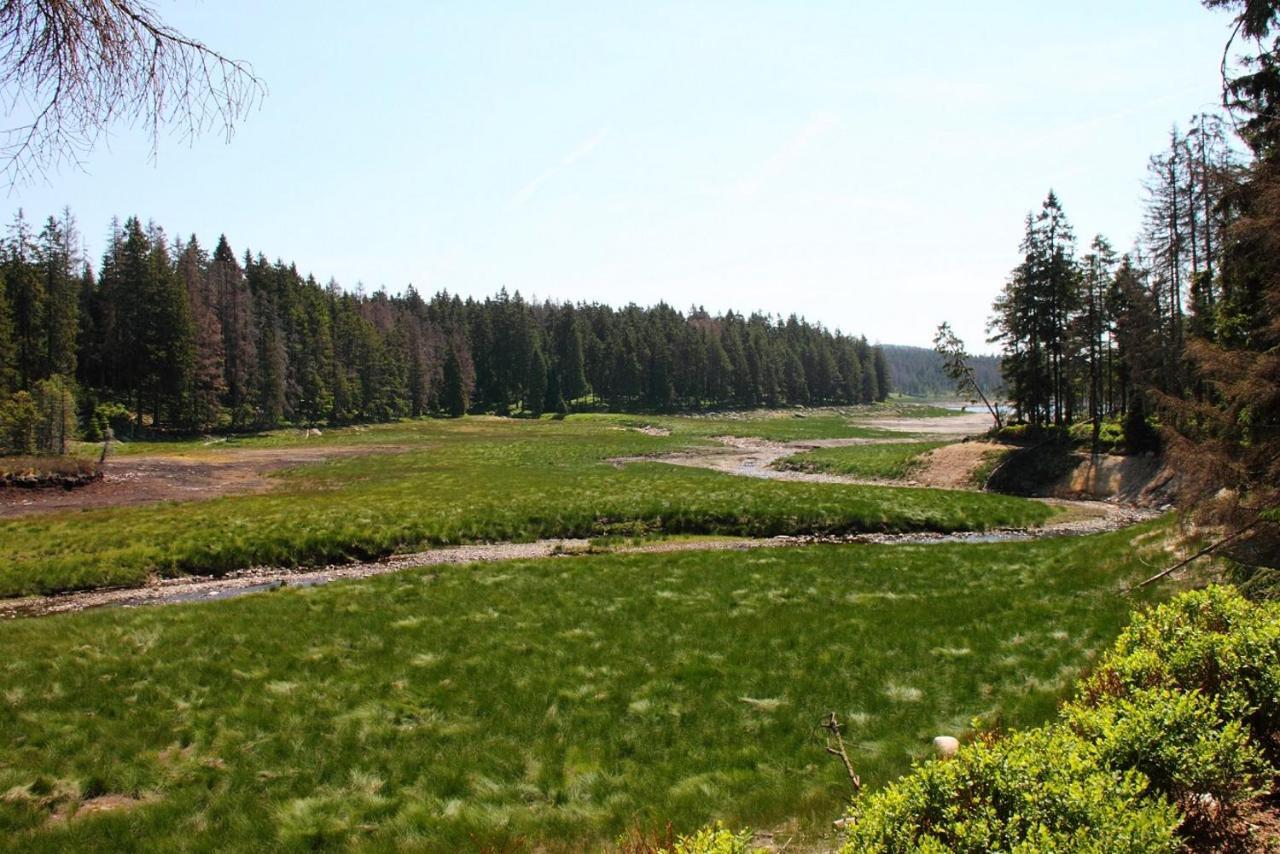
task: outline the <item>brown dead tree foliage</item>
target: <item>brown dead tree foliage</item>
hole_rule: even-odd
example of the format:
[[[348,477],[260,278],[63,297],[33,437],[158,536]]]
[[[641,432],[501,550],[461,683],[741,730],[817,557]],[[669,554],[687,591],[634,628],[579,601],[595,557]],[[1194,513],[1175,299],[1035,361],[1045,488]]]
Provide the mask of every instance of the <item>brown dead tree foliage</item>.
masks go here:
[[[1280,164],[1261,162],[1255,165],[1245,188],[1248,203],[1230,229],[1227,275],[1237,276],[1235,287],[1249,289],[1255,309],[1250,329],[1236,341],[1225,343],[1192,338],[1185,353],[1201,393],[1184,397],[1160,396],[1170,456],[1180,476],[1179,504],[1195,522],[1236,530],[1255,523],[1260,514],[1280,506]],[[1258,524],[1257,536],[1275,538],[1275,524]]]
[[[141,127],[151,135],[153,157],[162,127],[188,140],[217,125],[229,138],[236,124],[265,96],[265,87],[247,63],[227,57],[166,24],[147,3],[136,0],[6,0],[0,3],[0,95],[6,111],[6,124],[0,131],[0,159],[5,180],[12,186],[45,175],[50,169],[65,165],[79,165],[102,135],[118,123]]]

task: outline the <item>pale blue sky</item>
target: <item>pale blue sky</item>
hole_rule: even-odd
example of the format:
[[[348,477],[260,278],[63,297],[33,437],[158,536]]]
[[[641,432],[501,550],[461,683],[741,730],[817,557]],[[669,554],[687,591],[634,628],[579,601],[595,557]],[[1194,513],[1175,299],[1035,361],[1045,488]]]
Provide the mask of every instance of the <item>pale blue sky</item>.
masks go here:
[[[854,2],[445,3],[276,0],[160,3],[160,14],[222,51],[251,61],[271,91],[228,146],[214,133],[191,145],[165,138],[155,163],[148,161],[149,140],[123,127],[77,171],[65,170],[12,193],[8,204],[37,219],[69,204],[80,220],[96,268],[110,216],[137,214],[211,246],[224,231],[238,254],[248,247],[343,285],[487,295],[502,286],[538,297],[795,313],[883,342],[928,345],[937,322],[947,319],[980,351],[990,304],[1016,258],[1023,217],[1053,186],[1083,241],[1099,230],[1124,249],[1139,227],[1145,159],[1165,143],[1170,125],[1215,104],[1227,19],[1192,0],[1114,0],[878,3]]]

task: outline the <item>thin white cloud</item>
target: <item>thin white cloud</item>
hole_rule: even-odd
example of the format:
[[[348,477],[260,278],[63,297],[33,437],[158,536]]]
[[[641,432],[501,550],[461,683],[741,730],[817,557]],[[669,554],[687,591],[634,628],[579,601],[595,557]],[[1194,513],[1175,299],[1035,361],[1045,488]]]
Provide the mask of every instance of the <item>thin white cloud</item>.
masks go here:
[[[831,130],[838,123],[835,115],[830,112],[821,112],[804,124],[769,158],[764,162],[754,175],[738,183],[735,188],[736,195],[744,199],[751,199],[758,195],[764,185],[784,172],[793,164],[801,159],[814,142]]]
[[[600,145],[609,134],[609,128],[602,128],[593,135],[592,137],[585,141],[564,158],[561,165],[566,167],[571,165],[588,154]]]
[[[1046,144],[1065,140],[1080,143],[1088,141],[1100,131],[1110,126],[1117,132],[1122,132],[1124,123],[1133,117],[1150,111],[1154,106],[1185,101],[1185,96],[1206,90],[1204,86],[1196,85],[1166,95],[1150,98],[1118,110],[1100,114],[1046,130],[1030,134],[1021,141],[1020,147],[1034,149]],[[1217,105],[1208,101],[1203,108],[1205,112],[1214,112]]]
[[[596,149],[609,134],[609,128],[602,128],[563,157],[560,162],[546,169],[517,192],[510,200],[507,207],[510,210],[520,207],[527,203],[544,183],[560,172],[570,167]]]

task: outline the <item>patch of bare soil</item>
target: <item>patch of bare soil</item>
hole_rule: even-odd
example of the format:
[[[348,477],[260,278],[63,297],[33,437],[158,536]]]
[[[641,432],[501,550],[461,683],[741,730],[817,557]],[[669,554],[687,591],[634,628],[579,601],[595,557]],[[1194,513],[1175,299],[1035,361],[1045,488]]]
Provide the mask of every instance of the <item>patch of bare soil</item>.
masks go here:
[[[49,824],[57,824],[70,820],[77,820],[101,813],[129,811],[150,802],[148,799],[116,794],[105,794],[79,802],[64,802],[50,816],[48,820]]]
[[[975,435],[984,433],[994,425],[991,417],[986,411],[976,411],[949,416],[930,418],[913,418],[901,417],[858,420],[858,426],[873,427],[906,433],[954,437]]]
[[[973,475],[986,462],[988,455],[1008,450],[1013,447],[1002,443],[982,441],[966,441],[946,445],[929,452],[910,473],[910,481],[922,486],[947,489],[974,489]]]
[[[671,430],[667,428],[656,426],[647,425],[645,426],[631,427],[625,428],[631,431],[640,433],[646,435],[657,437],[665,437],[671,435]]]
[[[1189,809],[1189,818],[1182,828],[1182,832],[1187,835],[1183,850],[1190,852],[1214,852],[1218,854],[1251,854],[1255,852],[1280,852],[1280,801],[1274,793],[1255,798],[1229,810],[1223,810],[1211,798],[1208,807],[1202,805]]]
[[[839,830],[829,829],[824,831],[802,828],[799,822],[792,820],[770,830],[757,831],[753,834],[748,850],[777,854],[784,852],[791,854],[826,854],[840,850],[842,841]]]
[[[222,450],[195,457],[152,455],[125,456],[107,460],[103,465],[101,478],[73,491],[0,489],[0,519],[44,512],[139,505],[165,501],[183,501],[200,500],[228,495],[268,491],[276,484],[268,475],[281,469],[338,458],[399,452],[402,448],[383,446],[323,446],[306,448]]]
[[[1095,457],[1081,454],[1079,464],[1058,482],[1050,485],[1046,491],[1048,495],[1066,498],[1112,498],[1139,504],[1154,505],[1168,503],[1172,497],[1177,474],[1161,457],[1152,454],[1138,455],[1115,455],[1101,454]]]
[[[864,438],[827,439],[782,442],[746,437],[722,436],[714,438],[721,447],[700,448],[663,455],[643,457],[622,457],[609,460],[616,465],[640,462],[659,462],[674,465],[715,470],[730,474],[774,480],[858,484],[883,483],[827,473],[798,471],[774,468],[776,461],[804,451],[821,448],[896,442],[900,439]]]
[[[1244,837],[1246,850],[1262,852],[1280,852],[1280,796],[1272,795],[1252,801],[1241,811],[1239,832]]]

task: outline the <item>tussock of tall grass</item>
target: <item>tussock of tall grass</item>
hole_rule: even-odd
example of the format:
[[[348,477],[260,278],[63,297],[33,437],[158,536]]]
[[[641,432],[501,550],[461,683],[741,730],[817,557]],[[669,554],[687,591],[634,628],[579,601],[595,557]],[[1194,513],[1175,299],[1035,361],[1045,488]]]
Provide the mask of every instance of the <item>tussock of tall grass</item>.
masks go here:
[[[36,485],[42,482],[56,482],[69,478],[82,478],[95,476],[99,469],[96,461],[73,456],[43,455],[39,456],[0,456],[0,486],[15,484],[25,484]]]
[[[945,442],[902,442],[829,448],[821,448],[784,458],[776,464],[780,468],[803,471],[825,472],[869,479],[898,480],[906,478],[930,451],[942,446]]]
[[[954,732],[976,716],[1030,725],[1052,716],[1063,678],[1114,638],[1133,603],[1115,589],[1145,571],[1129,531],[1097,537],[1005,544],[902,547],[818,546],[754,555],[721,552],[591,556],[417,571],[205,604],[83,614],[0,624],[0,716],[0,840],[21,851],[202,848],[579,850],[597,847],[632,829],[685,833],[715,818],[760,828],[793,818],[808,828],[828,826],[849,796],[843,769],[825,753],[816,725],[830,709],[847,719],[853,763],[873,789],[901,774],[939,732]],[[100,794],[131,796],[137,807],[49,824],[50,816]],[[1017,669],[1000,662],[1012,647],[1022,656]]]

